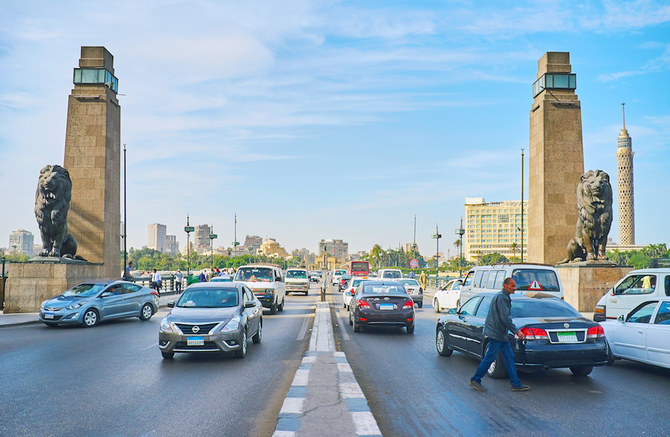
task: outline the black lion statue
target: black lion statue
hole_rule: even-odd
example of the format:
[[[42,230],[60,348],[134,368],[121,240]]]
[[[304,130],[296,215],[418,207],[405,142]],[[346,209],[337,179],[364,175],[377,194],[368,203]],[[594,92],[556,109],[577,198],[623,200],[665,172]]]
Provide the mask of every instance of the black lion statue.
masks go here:
[[[611,227],[613,213],[612,208],[613,199],[609,176],[606,172],[599,170],[590,170],[582,175],[577,190],[577,197],[578,217],[575,236],[568,245],[568,258],[562,262],[597,260],[608,260],[606,253],[607,238]]]
[[[35,215],[38,223],[43,245],[43,249],[39,255],[44,257],[49,256],[57,257],[74,258],[77,250],[77,244],[72,235],[68,233],[67,224],[67,217],[71,196],[72,183],[68,171],[59,165],[48,165],[41,169],[35,197]]]

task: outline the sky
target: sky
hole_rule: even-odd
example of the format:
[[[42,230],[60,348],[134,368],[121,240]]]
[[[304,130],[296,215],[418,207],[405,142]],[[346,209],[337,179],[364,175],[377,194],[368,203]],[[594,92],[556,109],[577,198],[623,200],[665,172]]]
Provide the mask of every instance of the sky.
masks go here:
[[[187,213],[192,225],[210,224],[218,235],[215,246],[232,246],[236,213],[238,242],[248,234],[274,238],[289,251],[302,247],[316,253],[320,239],[344,239],[352,253],[380,244],[385,250],[413,241],[416,216],[416,241],[422,254],[430,256],[437,249],[432,236],[439,225],[441,252],[456,255],[455,240],[466,197],[484,197],[486,201],[518,200],[521,195],[521,150],[525,148],[524,195],[527,200],[529,117],[538,61],[546,51],[569,51],[581,106],[585,170],[601,169],[609,173],[614,191],[614,218],[610,238],[618,242],[616,143],[622,124],[621,103],[626,102],[626,127],[632,139],[634,154],[636,244],[669,243],[669,207],[662,177],[670,166],[670,5],[665,1],[345,1],[323,0],[237,1],[118,0],[112,3],[63,0],[6,0],[0,22],[0,248],[6,245],[13,230],[29,229],[41,243],[33,209],[39,171],[45,164],[63,164],[68,95],[72,89],[72,69],[77,67],[81,46],[104,46],[113,54],[121,107],[121,143],[127,145],[127,227],[129,248],[146,246],[148,224],[163,223],[184,249]]]

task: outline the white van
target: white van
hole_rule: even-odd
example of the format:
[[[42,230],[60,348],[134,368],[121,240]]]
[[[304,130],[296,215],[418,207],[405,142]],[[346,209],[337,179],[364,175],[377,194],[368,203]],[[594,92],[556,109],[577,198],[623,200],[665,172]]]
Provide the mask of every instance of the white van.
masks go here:
[[[595,321],[603,321],[607,319],[617,319],[619,315],[625,316],[632,310],[640,304],[646,301],[655,299],[662,297],[670,296],[670,268],[651,268],[647,269],[632,270],[612,287],[598,302],[595,309],[594,318]]]
[[[270,264],[250,264],[239,267],[233,281],[242,283],[248,287],[260,301],[263,307],[270,309],[270,313],[273,314],[284,309],[286,286],[280,265]]]
[[[558,273],[553,266],[541,264],[517,263],[509,263],[486,266],[476,266],[470,270],[464,280],[460,292],[458,307],[476,294],[482,292],[500,292],[503,288],[504,278],[511,277],[516,281],[516,294],[523,294],[527,292],[541,292],[553,295],[560,298],[564,298],[564,291]]]

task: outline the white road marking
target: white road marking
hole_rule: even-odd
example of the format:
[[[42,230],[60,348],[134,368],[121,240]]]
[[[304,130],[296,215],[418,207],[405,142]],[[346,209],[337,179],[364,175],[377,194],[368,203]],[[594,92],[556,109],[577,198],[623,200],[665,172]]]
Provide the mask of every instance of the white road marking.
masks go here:
[[[310,321],[313,316],[314,318],[314,313],[310,313],[305,316],[301,329],[297,338],[297,341],[303,341],[307,332],[309,324]]]

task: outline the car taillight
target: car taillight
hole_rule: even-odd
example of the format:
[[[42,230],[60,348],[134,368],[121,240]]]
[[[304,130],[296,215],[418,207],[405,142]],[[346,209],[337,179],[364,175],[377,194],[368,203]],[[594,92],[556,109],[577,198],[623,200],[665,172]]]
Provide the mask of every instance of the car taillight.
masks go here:
[[[156,290],[152,290],[151,293],[153,295],[158,295],[158,292]]]
[[[548,339],[548,335],[546,330],[540,328],[524,327],[519,330],[519,331],[516,335],[517,339],[521,337],[530,340],[537,340]],[[518,336],[520,332],[523,336]]]
[[[364,300],[358,300],[357,305],[360,308],[364,307],[368,307],[369,308],[370,306],[368,302]]]
[[[407,300],[403,306],[403,309],[410,309],[414,308],[414,304],[413,300]]]
[[[587,338],[590,339],[604,338],[605,337],[605,333],[603,327],[600,325],[599,325],[588,328],[587,333]]]

